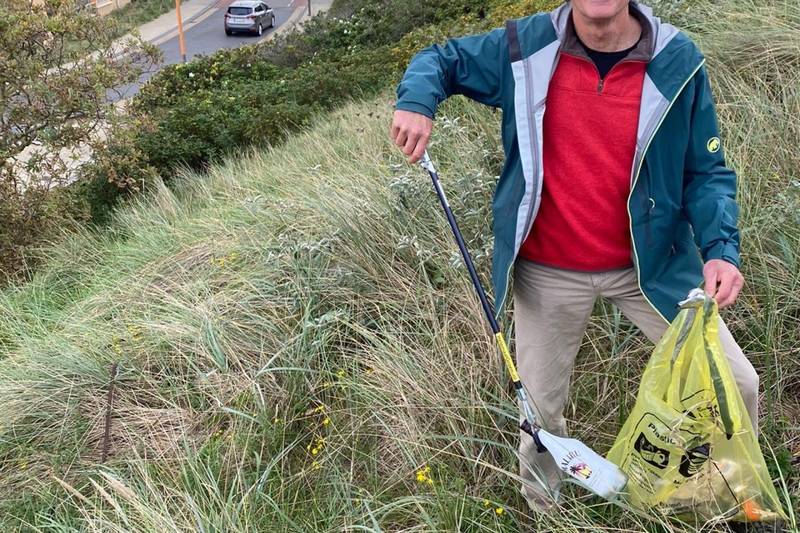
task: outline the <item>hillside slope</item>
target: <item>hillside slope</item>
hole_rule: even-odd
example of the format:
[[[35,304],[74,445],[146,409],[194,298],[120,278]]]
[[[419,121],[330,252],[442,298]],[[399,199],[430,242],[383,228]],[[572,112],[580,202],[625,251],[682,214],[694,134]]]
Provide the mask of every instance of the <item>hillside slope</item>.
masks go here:
[[[76,233],[48,251],[49,261],[30,283],[0,292],[0,399],[5,415],[0,425],[0,530],[66,532],[427,530],[514,531],[532,520],[516,488],[516,405],[425,172],[406,164],[387,136],[392,98],[386,93],[378,100],[349,104],[277,150],[247,154],[201,175],[184,171],[173,189],[164,188],[119,210],[107,233]],[[794,11],[762,11],[737,3],[765,28],[782,28],[776,41],[736,31],[736,17],[696,34],[708,47],[728,156],[740,174],[745,292],[725,318],[762,376],[763,448],[788,510],[800,497],[797,460],[800,455],[800,159],[798,48],[780,36],[800,20]],[[651,346],[608,305],[600,301],[579,357],[568,414],[573,433],[606,452],[633,401],[639,377]],[[431,148],[449,196],[483,276],[488,275],[491,242],[487,238],[491,192],[503,158],[496,134],[500,114],[455,98],[440,113]],[[537,519],[541,530],[679,531],[685,528],[608,506],[575,491],[562,512]],[[102,465],[110,366],[117,362],[107,461]]]

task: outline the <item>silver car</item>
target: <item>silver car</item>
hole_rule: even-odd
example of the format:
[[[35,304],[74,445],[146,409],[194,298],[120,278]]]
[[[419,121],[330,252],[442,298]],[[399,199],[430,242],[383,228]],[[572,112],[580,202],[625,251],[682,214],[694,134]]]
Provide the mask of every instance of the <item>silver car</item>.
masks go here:
[[[264,28],[273,28],[275,25],[275,15],[273,9],[260,0],[237,0],[229,6],[224,16],[225,33],[230,36],[235,32],[242,31],[262,36]]]

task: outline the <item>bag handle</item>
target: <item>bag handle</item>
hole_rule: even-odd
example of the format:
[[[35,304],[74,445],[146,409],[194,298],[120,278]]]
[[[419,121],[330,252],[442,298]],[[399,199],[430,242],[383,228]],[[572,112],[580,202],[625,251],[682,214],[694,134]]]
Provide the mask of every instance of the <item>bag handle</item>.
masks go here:
[[[703,345],[718,406],[720,416],[726,436],[728,440],[741,428],[741,420],[733,417],[728,393],[720,371],[719,364],[711,347],[708,335],[708,326],[718,312],[714,298],[706,294],[703,289],[695,288],[688,294],[687,298],[679,303],[680,308],[696,312],[698,308],[702,308],[703,327],[702,332]]]

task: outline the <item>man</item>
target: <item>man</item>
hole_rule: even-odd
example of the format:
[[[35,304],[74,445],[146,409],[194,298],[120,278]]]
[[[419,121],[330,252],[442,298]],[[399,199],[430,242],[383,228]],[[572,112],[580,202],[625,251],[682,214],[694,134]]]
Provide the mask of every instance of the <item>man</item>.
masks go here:
[[[741,287],[735,175],[725,164],[703,56],[688,37],[653,16],[650,8],[630,0],[571,0],[553,11],[507,22],[507,27],[429,47],[413,58],[400,85],[391,136],[413,163],[426,149],[438,103],[456,93],[503,110],[502,135],[506,158],[493,201],[493,282],[498,316],[503,310],[512,266],[517,358],[522,381],[530,392],[540,424],[562,436],[567,432],[563,415],[573,363],[597,296],[608,298],[655,343],[678,312],[677,303],[702,282],[722,308],[735,302]],[[560,473],[549,454],[537,453],[531,438],[521,431],[520,464],[524,493],[533,509],[548,509],[558,497]],[[757,423],[758,376],[723,323],[719,334],[754,427]]]

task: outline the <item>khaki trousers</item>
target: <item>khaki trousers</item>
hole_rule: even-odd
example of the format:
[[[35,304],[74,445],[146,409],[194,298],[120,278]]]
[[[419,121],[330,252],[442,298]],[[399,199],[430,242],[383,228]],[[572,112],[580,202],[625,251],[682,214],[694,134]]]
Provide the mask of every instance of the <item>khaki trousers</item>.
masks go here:
[[[520,258],[515,263],[514,284],[514,309],[516,354],[520,376],[530,395],[532,405],[541,426],[557,435],[566,436],[566,426],[563,414],[567,401],[573,365],[597,296],[602,296],[609,300],[655,344],[669,327],[645,299],[638,286],[635,270],[630,268],[594,273],[580,272],[547,267]],[[520,432],[520,473],[523,480],[522,491],[531,506],[538,509],[550,507],[557,500],[561,481],[561,472],[549,454],[537,452],[533,439],[524,432]],[[753,424],[757,428],[759,377],[723,323],[719,329],[720,339]]]

